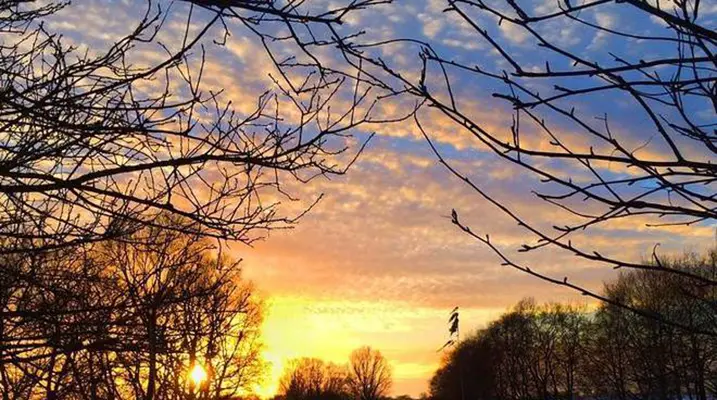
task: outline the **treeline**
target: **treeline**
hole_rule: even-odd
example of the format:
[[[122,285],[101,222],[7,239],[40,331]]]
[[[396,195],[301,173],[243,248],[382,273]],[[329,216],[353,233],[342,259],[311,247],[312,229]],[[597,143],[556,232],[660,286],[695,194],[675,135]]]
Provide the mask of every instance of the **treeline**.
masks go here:
[[[337,364],[314,358],[301,358],[293,360],[286,367],[280,380],[279,392],[274,400],[378,400],[386,398],[392,384],[392,370],[390,364],[380,351],[365,346],[355,350],[350,356],[348,364]]]
[[[0,271],[0,396],[3,400],[18,399],[210,399],[232,398],[256,383],[265,369],[260,354],[259,329],[262,317],[260,301],[253,295],[251,286],[241,279],[239,264],[217,255],[211,242],[199,235],[181,233],[160,228],[146,227],[122,238],[59,251],[3,256]],[[189,372],[198,366],[203,369],[206,379],[194,382]]]
[[[537,305],[532,299],[522,300],[510,311],[458,344],[432,378],[430,384],[431,396],[438,400],[475,399],[573,399],[577,398],[610,399],[691,399],[704,400],[717,397],[717,337],[710,332],[717,332],[717,292],[713,285],[695,284],[694,276],[714,277],[717,272],[717,251],[711,251],[705,256],[689,255],[665,261],[651,270],[634,270],[620,274],[616,280],[605,285],[603,295],[610,301],[591,311],[583,307],[560,304]],[[677,272],[659,271],[666,266],[674,268]]]

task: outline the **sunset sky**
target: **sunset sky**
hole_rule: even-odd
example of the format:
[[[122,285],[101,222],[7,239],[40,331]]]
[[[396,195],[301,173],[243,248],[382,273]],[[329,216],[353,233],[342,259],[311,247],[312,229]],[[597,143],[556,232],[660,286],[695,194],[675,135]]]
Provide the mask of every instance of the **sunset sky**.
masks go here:
[[[485,325],[523,297],[531,296],[540,301],[573,301],[585,304],[585,299],[501,266],[494,254],[456,229],[448,217],[455,208],[471,226],[487,234],[502,248],[513,252],[526,240],[525,232],[442,168],[411,121],[371,127],[378,133],[346,176],[317,179],[304,186],[292,181],[287,185],[300,202],[287,202],[287,211],[301,210],[323,193],[321,202],[291,230],[275,231],[252,247],[232,244],[232,256],[243,259],[245,277],[252,280],[268,306],[264,328],[265,356],[272,366],[260,393],[273,395],[282,366],[293,357],[309,356],[344,363],[353,349],[367,344],[381,351],[394,366],[394,394],[417,395],[427,390],[428,380],[440,361],[441,353],[436,350],[446,342],[448,312],[457,305],[461,310],[461,328],[464,333]],[[457,58],[475,60],[476,64],[499,68],[499,58],[464,26],[442,13],[443,0],[399,0],[393,5],[365,11],[350,19],[347,29],[364,28],[369,38],[412,37],[428,40]],[[540,183],[515,167],[507,165],[483,149],[465,133],[429,110],[422,121],[452,162],[492,194],[541,225],[553,225],[560,212],[530,194]],[[272,86],[267,74],[273,70],[259,45],[239,26],[230,26],[232,33],[224,47],[209,45],[205,84],[226,89],[226,97],[238,104],[254,105],[257,94]],[[68,40],[93,49],[129,31],[146,4],[130,0],[116,1],[90,0],[74,4],[54,17],[53,27],[66,33]],[[714,242],[714,226],[656,230],[643,226],[614,224],[590,232],[589,243],[609,254],[635,259],[646,256],[659,241],[664,252],[703,249]],[[615,273],[552,250],[514,255],[535,269],[597,289]],[[584,52],[604,52],[607,47],[627,57],[640,56],[639,43],[610,43],[606,38],[572,25],[550,27],[564,46]],[[497,129],[507,131],[511,123],[509,110],[490,98],[491,88],[474,85],[468,79],[458,95],[472,106],[473,115]],[[639,141],[639,119],[629,119],[631,110],[606,96],[580,106],[596,115],[609,111],[616,129]],[[531,45],[524,33],[507,23],[495,34],[526,54]],[[612,27],[631,22],[630,16],[606,9],[587,17],[601,26]],[[166,30],[180,30],[185,3],[176,3]],[[387,55],[400,65],[410,65],[411,49]],[[554,9],[556,0],[533,0],[529,6],[536,10]],[[383,112],[400,114],[401,103]],[[370,131],[358,131],[356,137],[364,140]],[[656,24],[642,29],[656,31],[662,28]],[[314,1],[317,8],[329,1]],[[152,60],[151,51],[142,55]],[[717,14],[717,3],[710,12]]]

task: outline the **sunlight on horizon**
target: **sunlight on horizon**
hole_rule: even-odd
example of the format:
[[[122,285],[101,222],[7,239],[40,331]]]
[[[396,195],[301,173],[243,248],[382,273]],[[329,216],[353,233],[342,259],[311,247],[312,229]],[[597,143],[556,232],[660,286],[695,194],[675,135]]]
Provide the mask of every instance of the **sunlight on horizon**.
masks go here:
[[[268,364],[264,381],[255,387],[256,394],[265,399],[277,394],[280,379],[284,369],[290,360],[305,357],[317,358],[338,364],[347,364],[352,351],[364,345],[370,346],[380,351],[387,357],[394,370],[393,395],[407,394],[417,396],[428,389],[426,377],[438,366],[442,354],[436,351],[445,341],[447,332],[443,324],[449,310],[441,308],[414,307],[404,304],[375,301],[356,301],[288,296],[268,296],[266,318],[262,327],[264,346],[262,357]],[[503,308],[464,309],[466,332],[479,328],[503,312]]]
[[[717,398],[717,254],[717,1],[601,0],[487,0],[145,1],[5,1],[0,26],[0,122],[0,398],[159,398],[417,400],[576,398]],[[382,374],[379,391],[365,383]]]

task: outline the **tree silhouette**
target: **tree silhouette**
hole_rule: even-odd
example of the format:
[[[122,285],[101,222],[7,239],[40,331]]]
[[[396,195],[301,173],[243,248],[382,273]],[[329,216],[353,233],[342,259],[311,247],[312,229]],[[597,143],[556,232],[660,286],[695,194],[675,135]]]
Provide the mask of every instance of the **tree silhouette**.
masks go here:
[[[356,350],[351,354],[349,364],[349,372],[348,379],[351,392],[356,399],[363,400],[378,400],[387,395],[392,385],[392,371],[387,359],[382,355],[380,351],[372,349],[371,347],[365,346]]]
[[[392,383],[392,373],[388,361],[380,352],[366,346],[355,350],[351,353],[348,366],[340,365],[314,358],[302,358],[291,360],[285,368],[279,383],[279,391],[277,398],[289,400],[340,400],[344,399],[371,400],[382,399],[387,395]]]
[[[353,12],[385,0],[358,0],[318,10],[305,4],[240,0],[187,2],[181,11],[185,24],[179,36],[161,40],[174,8],[148,1],[128,34],[101,48],[80,49],[67,43],[44,22],[69,4],[12,0],[0,3],[0,127],[0,257],[0,381],[4,398],[152,398],[180,396],[185,391],[186,367],[197,360],[208,365],[209,382],[193,395],[205,398],[230,395],[254,380],[258,369],[256,325],[260,315],[249,288],[236,287],[238,267],[225,259],[209,260],[207,237],[250,243],[270,229],[291,227],[314,202],[293,213],[280,208],[282,201],[295,201],[284,181],[304,183],[316,177],[344,173],[362,147],[359,143],[348,153],[353,127],[370,121],[367,111],[376,103],[357,72],[337,74],[311,54],[336,45],[342,38],[328,32]],[[276,69],[274,90],[258,95],[254,107],[232,105],[231,94],[213,91],[204,85],[206,46],[221,46],[231,33],[227,20],[241,24],[263,48]],[[145,50],[153,51],[156,57],[137,63]],[[348,90],[352,95],[349,102],[333,103]]]
[[[672,321],[677,321],[692,329],[680,329],[653,319],[639,317],[613,306],[600,307],[596,315],[596,329],[591,334],[595,341],[597,365],[609,366],[604,374],[591,376],[601,388],[614,388],[618,398],[628,398],[632,391],[643,397],[651,396],[672,398],[688,396],[703,400],[713,395],[715,390],[714,382],[710,382],[716,367],[712,361],[715,351],[715,338],[697,332],[713,331],[717,311],[714,307],[715,294],[713,287],[697,287],[691,283],[689,278],[671,275],[654,274],[646,270],[621,274],[617,280],[606,285],[606,293],[609,297],[647,312],[666,316]],[[664,263],[672,268],[712,277],[716,266],[714,250],[702,256],[694,254],[664,259]]]
[[[615,280],[606,284],[601,295],[610,298],[614,304],[604,303],[593,312],[577,307],[559,304],[537,305],[531,300],[524,300],[484,329],[468,336],[449,353],[431,380],[431,395],[437,399],[458,399],[461,395],[461,380],[465,381],[466,397],[478,399],[572,399],[576,398],[631,399],[711,399],[717,394],[714,377],[717,372],[717,342],[713,336],[697,333],[716,320],[717,311],[714,307],[714,291],[712,287],[701,288],[699,294],[689,289],[694,287],[684,283],[692,278],[671,274],[656,274],[651,271],[635,270],[623,273]],[[663,259],[670,268],[688,271],[694,274],[713,274],[716,256],[713,250],[702,257],[695,254]],[[688,326],[701,325],[692,329],[681,329],[656,318],[647,318],[615,304],[624,304],[647,313],[654,313]]]
[[[347,375],[347,368],[314,358],[299,358],[291,361],[284,371],[279,383],[279,396],[287,400],[340,400],[349,398]]]
[[[3,345],[0,349],[0,371],[4,398],[123,398],[156,399],[185,398],[192,390],[197,400],[233,396],[257,382],[264,370],[260,355],[259,327],[261,323],[261,303],[255,299],[251,287],[241,281],[239,265],[222,257],[213,258],[210,243],[199,235],[191,235],[149,226],[120,241],[105,241],[88,249],[83,248],[34,254],[37,260],[20,259],[17,264],[20,272],[3,270],[3,312],[0,321]],[[207,384],[193,389],[188,381],[189,368],[197,362],[204,366],[209,374]]]

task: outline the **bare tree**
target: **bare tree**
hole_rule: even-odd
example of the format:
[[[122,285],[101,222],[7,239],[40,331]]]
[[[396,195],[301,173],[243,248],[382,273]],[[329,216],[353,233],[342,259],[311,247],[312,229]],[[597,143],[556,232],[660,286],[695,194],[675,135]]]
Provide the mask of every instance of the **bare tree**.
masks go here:
[[[617,307],[608,305],[598,308],[596,315],[596,328],[590,338],[595,342],[591,351],[595,357],[595,370],[599,368],[607,373],[590,377],[603,388],[613,391],[618,398],[628,398],[631,392],[640,397],[653,396],[668,398],[692,397],[699,399],[706,399],[713,395],[716,388],[709,378],[714,372],[715,339],[694,332],[700,330],[714,330],[716,311],[714,307],[714,288],[709,286],[696,287],[690,284],[690,279],[682,276],[655,273],[650,271],[631,271],[623,273],[614,281],[607,284],[605,290],[607,296],[620,302],[651,311],[666,318],[696,328],[687,332],[651,319],[640,318]],[[717,266],[714,250],[704,255],[690,254],[662,259],[670,268],[681,269],[698,274],[713,273]]]
[[[452,399],[460,396],[460,377],[465,377],[467,397],[481,399],[568,399],[581,397],[615,399],[679,399],[686,398],[707,399],[713,397],[716,389],[706,378],[714,375],[714,339],[671,327],[652,319],[642,318],[622,308],[603,303],[595,312],[562,304],[537,305],[532,301],[523,301],[483,329],[471,334],[449,353],[431,380],[431,393],[437,399]],[[706,310],[691,304],[694,300],[679,289],[682,285],[674,275],[657,274],[647,271],[632,271],[605,285],[604,296],[621,297],[620,302],[631,304],[642,303],[648,309],[661,308],[660,313],[672,318],[693,318],[699,313],[704,320],[714,318],[715,310]],[[691,256],[671,261],[674,268],[690,268],[711,261],[707,258]]]
[[[397,94],[414,96],[422,106],[414,115],[416,124],[443,165],[472,190],[514,221],[528,237],[519,251],[530,252],[550,248],[575,256],[584,261],[611,267],[655,271],[689,277],[694,285],[717,285],[711,277],[671,268],[661,261],[662,257],[653,250],[651,263],[630,259],[595,248],[590,235],[615,223],[659,229],[713,223],[717,214],[715,194],[715,137],[717,35],[710,27],[710,11],[704,2],[676,0],[663,3],[643,0],[570,2],[554,1],[552,10],[517,1],[446,0],[445,12],[459,22],[447,26],[462,26],[501,59],[485,67],[483,50],[459,57],[444,54],[429,42],[396,39],[373,43],[349,42],[343,47],[348,59],[359,59],[376,70],[375,75]],[[553,206],[558,214],[551,227],[501,201],[483,185],[458,168],[437,145],[420,112],[424,108],[436,110],[475,140],[476,144],[541,181],[543,189],[534,193],[538,198]],[[453,211],[452,220],[462,231],[493,250],[503,264],[549,282],[606,301],[613,301],[566,278],[551,276],[518,261],[488,235],[475,231]],[[467,87],[486,87],[493,97],[482,103],[499,107],[502,100],[515,111],[505,130],[476,115],[473,103],[465,101]],[[640,49],[639,53],[620,55],[601,49],[578,49],[562,43],[555,30],[569,25],[579,36],[595,36]],[[421,66],[416,72],[377,55],[379,50],[397,45],[418,50]],[[606,103],[618,104],[633,118],[629,129],[619,129]],[[618,27],[601,25],[595,20],[598,13],[623,14],[631,23]],[[506,27],[521,34],[522,44],[516,47],[499,32]]]
[[[349,385],[354,398],[361,400],[377,400],[382,398],[388,394],[392,384],[392,371],[387,359],[382,355],[380,351],[372,349],[371,347],[365,346],[356,350],[351,354],[349,364]]]
[[[279,395],[287,400],[339,400],[348,398],[347,385],[347,371],[345,367],[314,358],[301,358],[290,361],[284,371],[279,383]]]
[[[24,270],[32,270],[33,286],[19,273],[2,274],[16,280],[6,286],[3,309],[19,311],[1,316],[3,340],[0,364],[3,392],[7,398],[124,398],[147,399],[185,398],[191,393],[196,399],[234,396],[258,382],[263,372],[260,350],[261,303],[256,300],[251,287],[241,280],[239,265],[224,258],[212,258],[212,244],[200,235],[191,235],[155,227],[141,229],[120,241],[105,241],[78,255],[78,248],[57,254],[46,252],[33,254],[42,261],[36,266],[27,261],[17,263]],[[194,389],[188,379],[189,368],[196,363],[202,365],[208,373],[207,383]]]
[[[472,399],[564,399],[584,397],[614,399],[710,399],[717,391],[713,377],[717,371],[715,338],[670,326],[657,319],[643,318],[622,307],[607,303],[601,304],[593,311],[564,304],[537,305],[531,300],[522,300],[511,310],[466,339],[448,355],[431,380],[432,395],[439,399],[459,398],[461,376],[465,375],[466,391]],[[657,274],[651,271],[627,270],[606,284],[601,294],[619,303],[652,311],[670,320],[690,324],[713,324],[717,313],[702,300],[706,298],[687,291],[689,278],[671,274]],[[671,267],[699,273],[715,269],[715,251],[703,255],[691,254],[664,259]],[[714,291],[704,287],[699,290]]]
[[[305,182],[317,176],[343,173],[353,158],[345,155],[352,129],[360,123],[371,123],[366,113],[373,101],[356,74],[336,75],[312,54],[341,40],[327,35],[327,27],[341,23],[348,14],[386,0],[355,0],[320,10],[300,2],[250,1],[242,0],[189,2],[184,36],[160,42],[164,22],[172,8],[150,2],[131,33],[108,45],[106,50],[93,48],[86,52],[64,43],[60,35],[48,31],[42,20],[65,5],[10,0],[2,3],[0,62],[0,126],[2,130],[0,162],[0,237],[3,253],[45,250],[117,237],[146,225],[162,225],[161,214],[181,215],[183,225],[162,227],[188,232],[199,228],[204,235],[250,242],[270,227],[289,227],[302,213],[287,214],[279,207],[281,199],[293,200],[280,183],[288,179]],[[257,94],[257,104],[251,112],[236,112],[227,95],[204,88],[205,45],[220,46],[230,33],[226,20],[232,19],[247,28],[264,47],[277,68],[276,91]],[[149,48],[163,56],[145,68],[136,63],[138,49]],[[289,61],[281,57],[294,53],[290,59],[302,66],[285,73]],[[209,36],[218,29],[224,31],[224,37]],[[350,100],[338,105],[339,96]]]

